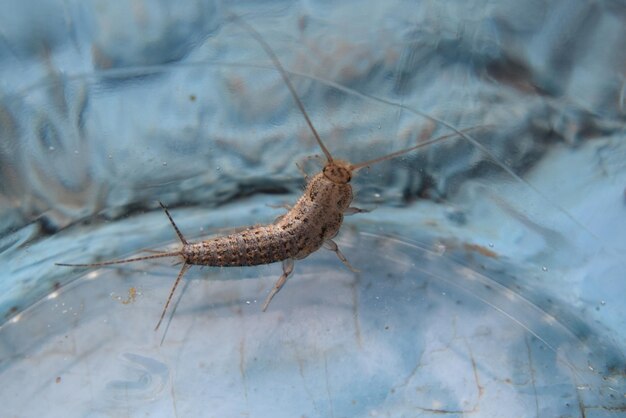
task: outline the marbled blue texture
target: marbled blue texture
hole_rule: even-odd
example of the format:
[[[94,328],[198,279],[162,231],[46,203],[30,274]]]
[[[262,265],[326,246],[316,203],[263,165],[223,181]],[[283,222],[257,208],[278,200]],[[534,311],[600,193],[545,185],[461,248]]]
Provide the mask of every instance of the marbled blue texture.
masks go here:
[[[6,3],[0,19],[0,250],[0,310],[6,321],[0,329],[0,405],[7,416],[230,416],[281,417],[546,416],[614,417],[626,409],[625,205],[626,171],[625,121],[626,9],[622,2],[545,1],[311,2],[29,1]],[[264,315],[258,305],[280,273],[279,265],[250,269],[194,269],[167,330],[152,332],[177,268],[163,263],[143,263],[115,269],[69,270],[54,266],[54,262],[85,262],[135,255],[142,250],[176,245],[174,234],[156,202],[167,202],[184,233],[194,240],[240,225],[270,222],[282,212],[266,205],[294,202],[305,181],[294,163],[320,152],[277,71],[251,35],[227,19],[234,12],[260,31],[284,64],[317,129],[334,156],[358,162],[458,129],[481,128],[359,173],[355,180],[356,204],[374,211],[348,218],[338,243],[361,274],[352,274],[330,253],[317,254],[296,265],[295,274]],[[307,162],[308,172],[319,169],[315,161]]]

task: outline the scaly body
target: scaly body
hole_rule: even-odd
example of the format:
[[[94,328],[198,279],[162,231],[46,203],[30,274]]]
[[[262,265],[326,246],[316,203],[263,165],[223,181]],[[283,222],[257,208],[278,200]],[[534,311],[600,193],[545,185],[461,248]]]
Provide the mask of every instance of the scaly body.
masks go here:
[[[227,267],[238,266],[253,266],[273,263],[289,259],[300,260],[318,250],[326,241],[332,239],[340,230],[343,220],[343,213],[352,201],[352,190],[350,185],[334,182],[323,173],[319,173],[310,180],[303,195],[289,211],[273,224],[257,226],[235,233],[195,243],[184,244],[181,253],[187,264]]]

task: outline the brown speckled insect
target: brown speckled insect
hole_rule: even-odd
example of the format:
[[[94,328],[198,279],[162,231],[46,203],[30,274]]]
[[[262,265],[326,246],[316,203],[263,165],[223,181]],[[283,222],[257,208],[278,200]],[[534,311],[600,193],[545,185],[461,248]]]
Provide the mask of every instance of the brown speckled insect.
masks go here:
[[[155,329],[158,329],[164,317],[176,288],[187,270],[193,265],[224,267],[261,265],[282,261],[283,272],[264,302],[262,309],[266,310],[273,297],[281,290],[294,268],[294,260],[303,259],[323,246],[334,252],[347,267],[354,270],[333,240],[341,228],[344,215],[365,212],[350,205],[353,197],[350,181],[353,173],[362,168],[386,160],[391,159],[456,134],[439,137],[379,158],[355,164],[333,158],[316,131],[284,68],[270,47],[261,37],[259,33],[243,21],[237,20],[262,46],[280,73],[292,96],[326,158],[326,162],[322,171],[308,180],[305,191],[294,206],[272,224],[250,227],[242,231],[194,243],[188,242],[178,228],[166,207],[159,201],[183,246],[179,251],[167,252],[147,256],[89,264],[76,264],[56,263],[60,266],[85,267],[97,267],[167,257],[181,257],[183,261],[182,267],[173,285]]]

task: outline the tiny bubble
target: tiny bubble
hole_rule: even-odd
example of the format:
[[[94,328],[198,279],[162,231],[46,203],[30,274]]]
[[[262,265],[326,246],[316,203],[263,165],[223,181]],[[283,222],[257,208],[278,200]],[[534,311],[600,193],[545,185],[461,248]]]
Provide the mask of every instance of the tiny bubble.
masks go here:
[[[163,166],[167,166],[167,162],[165,161],[163,161],[162,164]]]
[[[441,243],[437,243],[436,245],[435,243],[435,253],[440,256],[444,254],[445,253],[447,248],[446,247],[445,245]]]
[[[378,128],[380,130],[382,128],[380,124],[379,123]]]
[[[374,197],[377,198],[377,199],[381,197],[380,193],[374,193]]]
[[[547,270],[548,272],[548,268],[546,266],[542,266],[542,271],[546,272]]]
[[[216,171],[219,171],[217,172],[221,171],[221,167],[219,166],[217,166],[216,169]]]
[[[606,306],[606,301],[602,300],[601,299],[600,304],[604,306],[605,304]]]
[[[252,302],[248,300],[247,299],[245,303],[249,305],[249,304]]]
[[[491,248],[495,247],[494,246],[494,244],[490,242],[489,244],[488,242],[488,246]]]
[[[52,151],[56,150],[55,149],[55,147],[53,146],[49,146],[49,150]]]
[[[112,159],[112,154],[108,154],[108,159]]]
[[[74,150],[74,154],[77,155],[79,154],[79,151],[78,150]]]

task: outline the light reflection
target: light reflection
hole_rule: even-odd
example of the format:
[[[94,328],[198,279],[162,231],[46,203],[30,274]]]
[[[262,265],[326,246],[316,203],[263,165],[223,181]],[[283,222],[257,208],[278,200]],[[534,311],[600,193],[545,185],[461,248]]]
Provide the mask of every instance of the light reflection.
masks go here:
[[[553,325],[557,323],[556,319],[552,316],[547,314],[545,315],[543,315],[543,321],[548,324]]]
[[[505,291],[504,294],[507,299],[511,301],[512,301],[516,300],[517,296],[518,295],[514,292],[510,291]]]
[[[438,244],[435,244],[433,249],[434,251],[437,256],[441,256],[446,252],[447,248],[445,244],[441,243],[436,243]]]

